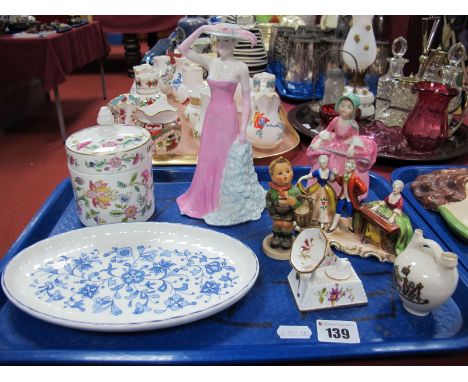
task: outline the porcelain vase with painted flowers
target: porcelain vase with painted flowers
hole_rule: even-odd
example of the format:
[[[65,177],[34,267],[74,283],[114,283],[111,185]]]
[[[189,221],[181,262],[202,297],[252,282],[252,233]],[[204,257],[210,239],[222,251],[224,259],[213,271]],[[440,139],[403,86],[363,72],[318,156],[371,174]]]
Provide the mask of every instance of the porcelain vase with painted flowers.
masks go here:
[[[147,221],[152,215],[155,208],[154,202],[152,170],[151,139],[149,132],[141,127],[111,124],[109,120],[107,125],[92,127],[78,131],[67,139],[66,144],[67,163],[70,174],[79,219],[86,226],[91,226],[103,224],[138,221]]]
[[[182,74],[182,70],[184,66],[188,64],[189,60],[185,57],[174,57],[174,58],[176,62],[176,68],[171,82],[172,92],[175,96],[183,82]]]
[[[272,149],[279,145],[284,136],[284,126],[279,115],[280,99],[278,95],[273,91],[265,90],[261,90],[261,91],[252,95],[252,109],[250,121],[247,127],[247,138],[252,144],[254,146],[261,149]]]
[[[175,66],[171,64],[171,60],[169,56],[165,55],[163,56],[155,56],[153,61],[157,71],[159,79],[159,88],[164,94],[168,95],[172,93],[172,87],[171,83],[174,75],[175,70]]]

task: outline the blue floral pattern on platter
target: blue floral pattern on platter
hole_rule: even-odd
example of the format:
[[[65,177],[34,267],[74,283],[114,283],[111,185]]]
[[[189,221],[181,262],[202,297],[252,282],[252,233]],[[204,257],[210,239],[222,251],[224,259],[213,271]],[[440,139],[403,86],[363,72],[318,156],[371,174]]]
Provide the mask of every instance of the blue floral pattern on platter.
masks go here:
[[[51,304],[60,304],[62,309],[78,311],[89,314],[118,316],[123,314],[153,316],[156,320],[158,315],[170,313],[189,313],[191,309],[197,308],[212,304],[214,299],[221,300],[224,296],[229,295],[239,280],[238,272],[230,262],[221,257],[208,257],[202,252],[192,252],[188,250],[169,250],[161,247],[153,248],[149,246],[138,245],[134,247],[112,247],[110,251],[100,254],[98,249],[75,256],[60,256],[57,260],[48,262],[29,276],[33,279],[30,285],[38,299]]]

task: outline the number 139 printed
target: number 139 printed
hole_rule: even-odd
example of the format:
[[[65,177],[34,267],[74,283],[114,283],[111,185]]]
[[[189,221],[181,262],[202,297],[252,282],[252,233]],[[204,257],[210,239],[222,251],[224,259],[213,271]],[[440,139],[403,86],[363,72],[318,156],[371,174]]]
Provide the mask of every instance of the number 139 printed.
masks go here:
[[[358,330],[356,322],[352,321],[319,320],[317,320],[317,333],[319,342],[346,343],[360,343],[360,339]]]

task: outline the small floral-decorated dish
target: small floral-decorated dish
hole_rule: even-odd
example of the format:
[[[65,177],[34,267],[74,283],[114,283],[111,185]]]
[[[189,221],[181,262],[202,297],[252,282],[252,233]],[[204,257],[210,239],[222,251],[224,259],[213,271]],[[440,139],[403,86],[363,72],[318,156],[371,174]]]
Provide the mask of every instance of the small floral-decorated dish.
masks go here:
[[[293,268],[300,273],[312,273],[321,265],[330,253],[330,249],[328,241],[322,230],[318,228],[308,228],[301,232],[295,241],[292,248],[290,261]]]
[[[4,292],[13,304],[30,315],[53,324],[84,330],[118,332],[159,329],[184,324],[210,316],[230,306],[242,298],[254,284],[259,272],[259,263],[254,253],[241,242],[228,236],[211,230],[179,224],[147,222],[148,223],[118,224],[86,228],[68,232],[41,241],[23,250],[6,265],[1,280]]]
[[[109,107],[114,115],[115,123],[130,125],[138,125],[137,110],[141,103],[141,100],[139,96],[135,94],[126,94],[122,94],[116,97],[109,102],[107,106]]]

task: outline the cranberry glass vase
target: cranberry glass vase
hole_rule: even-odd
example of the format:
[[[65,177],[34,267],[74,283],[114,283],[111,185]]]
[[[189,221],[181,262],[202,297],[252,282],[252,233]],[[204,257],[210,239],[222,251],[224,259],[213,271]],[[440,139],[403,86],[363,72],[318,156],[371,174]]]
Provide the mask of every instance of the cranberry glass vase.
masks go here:
[[[412,89],[418,92],[418,99],[414,108],[408,117],[403,127],[403,133],[409,145],[419,151],[431,151],[438,147],[441,143],[447,139],[448,135],[447,109],[450,101],[454,96],[458,95],[458,90],[447,86],[441,83],[425,81],[417,82]]]

